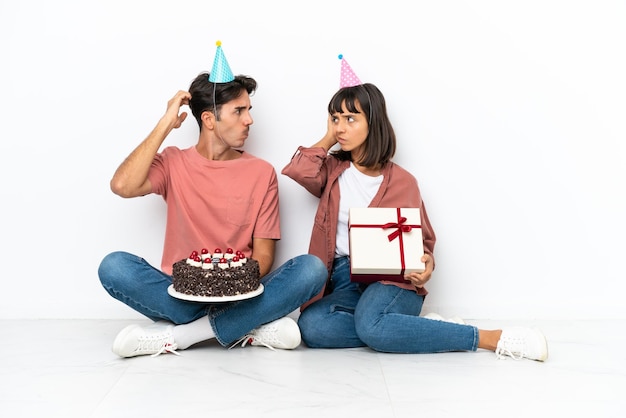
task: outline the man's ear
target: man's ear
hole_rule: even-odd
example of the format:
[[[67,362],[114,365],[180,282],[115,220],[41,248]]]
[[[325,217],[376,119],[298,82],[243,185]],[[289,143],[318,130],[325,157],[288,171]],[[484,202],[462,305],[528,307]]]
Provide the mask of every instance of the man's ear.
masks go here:
[[[214,128],[215,121],[215,117],[213,113],[210,111],[204,111],[201,115],[201,119],[203,123],[203,127],[204,126],[211,130]]]

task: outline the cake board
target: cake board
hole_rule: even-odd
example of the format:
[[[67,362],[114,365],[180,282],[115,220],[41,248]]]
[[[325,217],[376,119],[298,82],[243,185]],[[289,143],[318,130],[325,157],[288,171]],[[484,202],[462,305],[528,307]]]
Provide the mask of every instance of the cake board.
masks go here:
[[[258,288],[251,292],[243,294],[228,296],[200,296],[190,295],[178,292],[174,288],[173,284],[168,287],[167,291],[170,296],[183,300],[195,302],[208,303],[230,302],[235,301],[243,300],[255,297],[263,293],[264,289],[263,284],[260,284]]]

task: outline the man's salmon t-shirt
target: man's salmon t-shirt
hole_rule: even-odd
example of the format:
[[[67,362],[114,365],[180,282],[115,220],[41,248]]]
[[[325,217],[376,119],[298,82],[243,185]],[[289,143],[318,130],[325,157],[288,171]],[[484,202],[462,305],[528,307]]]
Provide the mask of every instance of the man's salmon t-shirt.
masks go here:
[[[239,159],[223,161],[209,160],[200,155],[194,146],[183,150],[171,145],[155,156],[149,172],[153,193],[161,195],[167,204],[167,219],[161,267],[162,271],[171,275],[173,263],[188,257],[192,251],[206,248],[212,253],[216,248],[240,250],[249,258],[252,251],[252,238],[280,239],[278,183],[275,169],[267,162],[243,151]]]

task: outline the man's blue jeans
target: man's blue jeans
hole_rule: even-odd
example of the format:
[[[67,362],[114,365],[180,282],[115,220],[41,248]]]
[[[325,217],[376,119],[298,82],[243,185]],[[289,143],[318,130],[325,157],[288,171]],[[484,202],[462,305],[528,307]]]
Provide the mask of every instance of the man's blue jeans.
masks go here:
[[[311,348],[342,348],[367,346],[377,351],[395,353],[430,353],[456,351],[476,351],[478,343],[478,328],[467,325],[462,325],[419,317],[424,298],[413,291],[394,286],[377,283],[366,285],[350,282],[350,272],[349,259],[345,257],[335,259],[331,277],[333,288],[332,293],[310,305],[301,314],[298,322],[304,342]]]
[[[180,300],[169,295],[167,289],[172,283],[172,277],[153,267],[142,258],[125,252],[113,252],[105,257],[99,266],[98,273],[103,286],[109,294],[154,321],[165,320],[177,324],[186,324],[207,315],[219,343],[226,347],[261,325],[288,315],[320,292],[327,278],[327,269],[320,259],[311,255],[304,255],[293,258],[262,278],[265,292],[253,298],[235,302],[207,304]]]

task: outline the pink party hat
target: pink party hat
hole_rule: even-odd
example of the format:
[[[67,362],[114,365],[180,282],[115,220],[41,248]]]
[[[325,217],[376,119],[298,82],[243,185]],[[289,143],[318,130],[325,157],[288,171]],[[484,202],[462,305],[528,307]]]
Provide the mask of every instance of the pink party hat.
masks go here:
[[[340,88],[357,86],[363,84],[360,80],[356,75],[346,60],[344,59],[342,53],[338,57],[341,61],[341,69],[340,84]]]
[[[215,83],[226,83],[234,80],[234,77],[221,47],[221,41],[218,40],[216,43],[217,47],[216,55],[215,56],[212,69],[209,77],[209,81]]]

